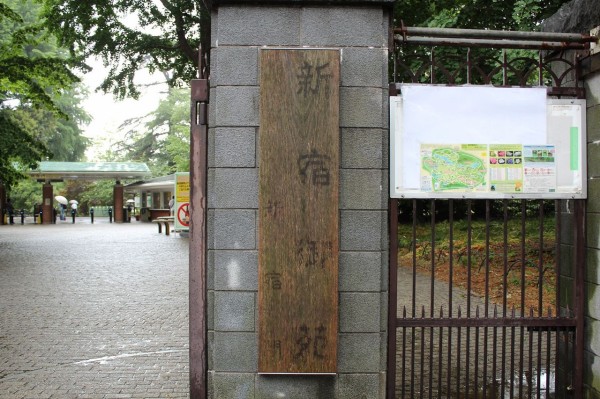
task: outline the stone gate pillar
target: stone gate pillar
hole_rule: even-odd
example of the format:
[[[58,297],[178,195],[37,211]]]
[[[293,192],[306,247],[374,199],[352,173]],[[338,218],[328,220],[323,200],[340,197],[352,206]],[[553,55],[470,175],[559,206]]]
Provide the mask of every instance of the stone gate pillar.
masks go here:
[[[53,185],[49,182],[45,182],[42,188],[43,192],[42,201],[42,224],[50,224],[54,223],[54,212],[53,203],[54,199],[53,192]]]
[[[115,223],[124,223],[123,203],[123,199],[124,187],[118,180],[113,188],[113,215]]]
[[[208,349],[208,390],[214,398],[256,397],[317,398],[385,398],[388,241],[387,224],[388,188],[388,46],[392,0],[288,1],[213,0],[208,164]],[[323,265],[330,259],[326,251],[337,251],[337,280],[338,319],[334,329],[337,355],[332,374],[266,375],[260,373],[259,328],[259,286],[266,283],[267,276],[259,275],[259,234],[261,223],[267,223],[259,208],[260,148],[260,107],[262,92],[259,69],[262,51],[273,49],[332,49],[339,53],[339,160],[333,165],[339,178],[337,206],[339,247],[330,240],[314,244],[300,240],[298,245],[306,244],[296,255],[308,261],[324,256]],[[298,356],[304,356],[302,343],[310,345],[314,355],[321,350],[315,346],[322,336],[298,337]],[[294,163],[310,158],[313,166],[321,169],[323,159],[308,150],[309,158],[289,160]],[[280,205],[275,200],[267,212],[276,212]],[[296,304],[313,297],[308,285],[305,297]],[[297,94],[298,87],[287,87],[291,96]],[[294,328],[282,324],[281,329]]]

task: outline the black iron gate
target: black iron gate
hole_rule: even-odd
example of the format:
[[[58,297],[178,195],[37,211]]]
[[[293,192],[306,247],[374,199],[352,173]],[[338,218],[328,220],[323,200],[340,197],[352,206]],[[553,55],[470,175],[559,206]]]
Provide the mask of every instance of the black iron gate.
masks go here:
[[[583,389],[583,300],[585,264],[585,200],[442,200],[390,199],[390,248],[388,344],[388,398],[582,398]],[[591,38],[578,35],[544,37],[523,32],[464,31],[406,28],[397,29],[394,73],[396,82],[461,84],[466,83],[496,84],[502,86],[548,85],[548,95],[584,98],[585,92],[579,85],[576,61],[563,52],[567,49],[582,49]],[[484,47],[484,52],[476,54],[467,48],[464,60],[459,62],[460,52],[429,47],[425,52],[414,51],[413,44],[421,45]],[[520,52],[512,57],[504,50],[499,58],[490,57],[490,47],[511,48],[534,48],[538,50],[535,58],[527,58]],[[431,36],[411,41],[410,34]],[[391,96],[396,94],[396,84],[391,84]],[[543,53],[551,48],[560,52]],[[548,44],[551,39],[561,43]]]
[[[574,201],[572,212],[561,209],[561,201],[434,200],[423,203],[417,200],[391,200],[391,233],[397,232],[397,244],[391,246],[390,280],[397,283],[391,295],[390,311],[397,316],[391,322],[396,333],[392,357],[396,373],[392,376],[396,398],[517,398],[569,397],[580,389],[582,378],[583,266],[584,200]]]

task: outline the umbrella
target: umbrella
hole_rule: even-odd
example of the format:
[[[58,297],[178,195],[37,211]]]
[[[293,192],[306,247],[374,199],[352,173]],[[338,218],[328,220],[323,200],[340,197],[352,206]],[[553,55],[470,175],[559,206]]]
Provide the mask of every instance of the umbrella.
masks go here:
[[[133,199],[129,199],[125,202],[128,203],[133,203],[136,201]]]
[[[78,204],[78,201],[76,200],[70,200],[69,203],[74,204]]]
[[[63,196],[55,196],[55,200],[61,204],[67,205],[66,204],[68,203],[67,199]]]

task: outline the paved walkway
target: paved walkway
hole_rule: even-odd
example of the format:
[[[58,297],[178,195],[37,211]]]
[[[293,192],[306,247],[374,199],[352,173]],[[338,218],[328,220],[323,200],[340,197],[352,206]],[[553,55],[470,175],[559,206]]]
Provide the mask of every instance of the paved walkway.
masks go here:
[[[188,240],[177,235],[159,235],[155,224],[134,222],[130,224],[109,224],[105,218],[97,218],[93,226],[88,219],[78,218],[76,223],[64,222],[53,225],[21,224],[0,226],[0,398],[67,398],[188,398]]]

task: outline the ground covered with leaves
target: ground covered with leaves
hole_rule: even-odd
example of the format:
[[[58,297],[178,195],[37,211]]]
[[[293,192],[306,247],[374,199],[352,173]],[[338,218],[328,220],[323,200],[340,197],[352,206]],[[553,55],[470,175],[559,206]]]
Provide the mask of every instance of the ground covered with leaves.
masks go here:
[[[540,224],[539,220],[529,220],[524,223],[516,221],[505,225],[501,222],[490,223],[486,226],[485,222],[473,222],[470,227],[464,223],[456,223],[451,229],[447,222],[436,224],[434,236],[430,224],[419,225],[415,227],[415,241],[413,238],[413,225],[399,225],[399,250],[398,255],[399,267],[416,268],[417,273],[431,275],[432,267],[437,280],[449,282],[482,297],[489,296],[490,303],[497,305],[500,313],[505,305],[509,314],[514,307],[515,315],[539,315],[540,305],[544,316],[548,315],[549,309],[555,316],[556,292],[556,248],[555,225],[552,218]]]

